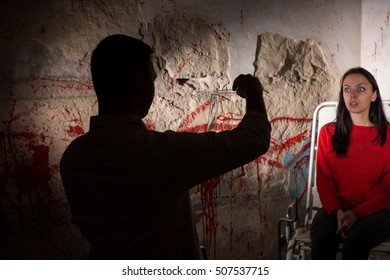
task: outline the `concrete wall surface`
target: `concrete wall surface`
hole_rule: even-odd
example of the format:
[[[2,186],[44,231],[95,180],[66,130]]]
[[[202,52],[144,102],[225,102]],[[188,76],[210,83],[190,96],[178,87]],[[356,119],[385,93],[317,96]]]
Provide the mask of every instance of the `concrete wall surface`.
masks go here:
[[[83,259],[87,257],[88,245],[72,222],[59,173],[59,161],[63,152],[72,140],[89,130],[89,116],[97,114],[97,103],[90,75],[89,63],[92,50],[101,39],[110,34],[121,33],[143,39],[155,49],[156,69],[159,76],[156,82],[156,96],[145,122],[150,129],[201,132],[211,128],[218,131],[235,127],[244,114],[243,101],[231,92],[231,82],[239,73],[252,73],[264,84],[266,101],[273,130],[270,149],[267,154],[240,168],[193,188],[191,194],[200,239],[207,249],[210,259],[277,259],[278,219],[284,216],[288,202],[304,194],[307,176],[309,137],[313,110],[319,102],[337,98],[338,77],[347,69],[362,63],[373,70],[386,89],[390,86],[385,79],[388,70],[385,66],[390,2],[369,0],[334,0],[272,1],[256,0],[228,1],[152,0],[148,1],[126,0],[3,0],[0,5],[0,226],[0,259]]]

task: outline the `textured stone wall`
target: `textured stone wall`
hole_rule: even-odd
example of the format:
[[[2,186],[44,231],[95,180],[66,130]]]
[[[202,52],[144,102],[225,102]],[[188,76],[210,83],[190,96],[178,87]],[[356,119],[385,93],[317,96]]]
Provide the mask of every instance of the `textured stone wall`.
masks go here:
[[[245,103],[230,91],[232,78],[227,75],[230,65],[228,36],[215,26],[198,16],[176,10],[166,12],[147,22],[142,19],[142,5],[135,1],[37,1],[34,5],[21,0],[3,2],[7,12],[2,12],[0,46],[0,131],[1,143],[0,166],[0,258],[75,259],[85,258],[88,246],[72,223],[59,174],[59,161],[63,151],[74,138],[88,131],[89,117],[97,113],[97,106],[89,71],[90,53],[98,42],[108,34],[123,33],[142,38],[155,48],[156,69],[159,77],[156,82],[156,97],[145,123],[152,129],[200,132],[212,129],[217,131],[234,128],[243,116]],[[277,257],[277,224],[291,198],[303,193],[306,174],[311,113],[319,102],[328,99],[334,78],[320,44],[312,40],[300,41],[275,33],[258,34],[256,54],[252,54],[255,68],[254,74],[262,81],[273,130],[270,150],[267,154],[244,166],[192,189],[191,195],[201,241],[207,247],[210,258],[225,259],[272,259]]]

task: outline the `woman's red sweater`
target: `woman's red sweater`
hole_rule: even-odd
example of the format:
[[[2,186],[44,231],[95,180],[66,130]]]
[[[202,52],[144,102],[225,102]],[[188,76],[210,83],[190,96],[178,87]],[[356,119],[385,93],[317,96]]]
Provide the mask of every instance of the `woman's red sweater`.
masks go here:
[[[329,214],[336,209],[352,210],[357,214],[360,219],[384,208],[390,209],[390,124],[387,128],[387,141],[382,147],[379,142],[374,140],[377,135],[376,127],[353,126],[350,137],[350,143],[345,157],[338,157],[333,149],[332,143],[332,139],[335,129],[335,124],[331,123],[326,125],[321,129],[318,142],[317,158],[316,163],[316,179],[318,191],[322,205]]]

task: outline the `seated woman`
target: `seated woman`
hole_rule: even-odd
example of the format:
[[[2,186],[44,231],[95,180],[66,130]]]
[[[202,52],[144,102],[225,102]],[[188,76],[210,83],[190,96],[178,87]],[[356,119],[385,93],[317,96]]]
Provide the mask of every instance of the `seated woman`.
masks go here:
[[[337,252],[340,242],[343,242],[342,259],[368,259],[370,250],[390,237],[390,127],[385,115],[377,82],[370,72],[358,66],[347,71],[341,78],[339,98],[336,121],[326,125],[321,129],[319,138],[316,169],[317,175],[317,188],[323,208],[318,212],[314,218],[311,230],[312,248],[312,259],[336,259]]]

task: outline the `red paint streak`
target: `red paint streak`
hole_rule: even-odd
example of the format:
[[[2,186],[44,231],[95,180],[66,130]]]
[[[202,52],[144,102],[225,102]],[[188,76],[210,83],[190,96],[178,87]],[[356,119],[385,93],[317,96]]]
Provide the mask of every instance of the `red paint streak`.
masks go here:
[[[177,74],[180,74],[185,66],[187,62],[187,60],[183,59],[181,63],[178,65]]]
[[[216,126],[216,131],[221,131],[232,130],[238,125],[234,124],[218,123],[217,123]]]
[[[191,123],[202,113],[210,106],[211,99],[209,99],[206,103],[202,104],[192,112],[188,115],[186,117],[182,123],[178,128],[178,131],[188,131],[190,128]],[[202,131],[206,131],[207,127],[207,124],[204,125],[205,129],[205,130]]]
[[[183,121],[179,126],[177,130],[179,131],[194,132],[198,133],[207,131],[209,125],[205,124],[193,125],[192,124],[200,114],[204,113],[209,107],[211,102],[211,98],[204,103],[197,107],[194,111],[187,115]],[[217,117],[218,121],[215,126],[215,131],[219,131],[230,130],[234,129],[237,125],[242,119],[242,117],[236,114],[227,112]]]
[[[207,131],[207,124],[201,124],[199,125],[198,125],[191,127],[190,126],[188,127],[184,130],[182,131],[197,133],[199,133]]]
[[[270,121],[271,124],[277,122],[283,121],[287,121],[296,123],[311,123],[312,121],[312,119],[308,118],[301,118],[285,117],[277,117],[271,120]]]
[[[311,143],[309,142],[305,144],[299,152],[299,153],[294,156],[294,158],[285,165],[285,168],[289,169],[293,167],[293,166],[298,167],[302,166],[303,165],[302,162],[306,162],[308,161],[308,157],[304,157],[303,155],[310,149]]]
[[[241,121],[242,120],[242,116],[234,113],[231,113],[227,112],[217,118],[219,120],[217,121],[225,122],[229,122],[233,121],[237,123]],[[235,116],[237,117],[234,117]]]
[[[261,164],[269,166],[275,168],[282,169],[286,169],[286,167],[278,160],[274,160],[264,158],[266,157],[261,157],[260,156],[259,161],[262,162]]]
[[[84,80],[86,81],[78,80],[70,80],[51,78],[47,78],[41,77],[39,78],[35,78],[28,81],[30,83],[30,87],[32,88],[34,93],[35,93],[39,90],[49,88],[58,88],[62,91],[67,90],[75,90],[81,92],[88,91],[92,91],[94,88],[91,80]]]
[[[298,144],[307,139],[309,133],[307,132],[309,131],[306,131],[287,139],[286,141],[281,144],[276,144],[276,143],[272,146],[270,148],[268,152],[268,153],[272,153],[276,152],[279,154],[287,149],[291,148],[293,146]]]

